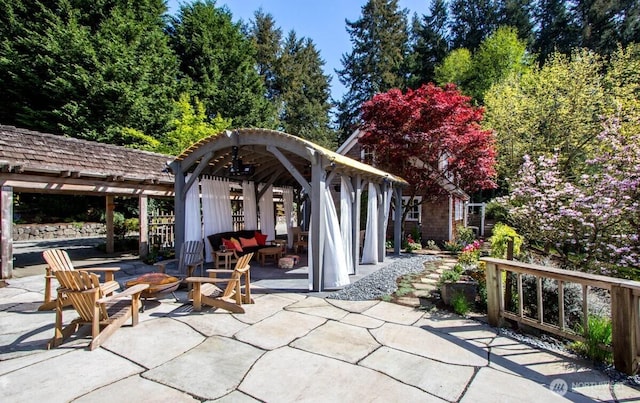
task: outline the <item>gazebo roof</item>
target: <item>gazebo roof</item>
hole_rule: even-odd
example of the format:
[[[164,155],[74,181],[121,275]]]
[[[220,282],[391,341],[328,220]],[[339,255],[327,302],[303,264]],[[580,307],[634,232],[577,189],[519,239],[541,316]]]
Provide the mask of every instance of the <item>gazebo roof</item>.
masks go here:
[[[409,185],[404,179],[334,152],[299,137],[275,130],[251,128],[243,128],[221,132],[203,139],[195,143],[175,158],[180,162],[185,172],[190,172],[200,165],[201,173],[230,178],[235,177],[228,171],[232,164],[234,146],[238,147],[237,155],[243,164],[254,166],[254,172],[249,175],[238,176],[238,179],[264,182],[275,174],[279,177],[272,183],[277,186],[297,186],[296,179],[290,170],[274,157],[273,150],[279,151],[306,180],[311,180],[311,161],[317,154],[327,161],[324,171],[351,176],[360,175],[363,179],[378,183],[388,181],[401,186]],[[206,167],[201,166],[202,161],[205,161]]]
[[[1,182],[12,186],[19,191],[48,192],[135,194],[143,193],[170,196],[173,191],[174,176],[166,169],[168,164],[174,157],[166,155],[62,136],[44,133],[8,126],[0,125],[0,176]]]

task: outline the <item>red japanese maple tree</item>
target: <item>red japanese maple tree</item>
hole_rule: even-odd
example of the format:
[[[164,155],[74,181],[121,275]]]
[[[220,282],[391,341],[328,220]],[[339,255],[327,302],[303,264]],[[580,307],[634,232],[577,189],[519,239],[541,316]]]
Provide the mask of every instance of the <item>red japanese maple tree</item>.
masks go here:
[[[437,196],[446,192],[442,184],[454,185],[468,193],[496,187],[495,150],[493,131],[483,130],[480,125],[485,110],[470,105],[470,98],[461,94],[452,83],[442,88],[429,83],[415,90],[408,90],[404,95],[398,88],[378,94],[363,104],[362,111],[363,124],[360,129],[364,132],[359,141],[365,150],[373,154],[373,165],[405,178],[412,186],[411,195]]]

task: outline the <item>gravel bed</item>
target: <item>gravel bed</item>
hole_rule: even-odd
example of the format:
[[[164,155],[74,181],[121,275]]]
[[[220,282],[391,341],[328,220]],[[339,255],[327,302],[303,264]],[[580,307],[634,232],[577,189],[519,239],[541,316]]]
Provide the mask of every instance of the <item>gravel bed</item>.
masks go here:
[[[342,300],[358,301],[378,299],[383,296],[392,294],[397,288],[396,280],[403,275],[422,272],[424,269],[424,262],[440,260],[438,256],[424,255],[402,255],[398,257],[394,257],[395,261],[381,269],[351,284],[336,292],[329,294],[327,298]]]

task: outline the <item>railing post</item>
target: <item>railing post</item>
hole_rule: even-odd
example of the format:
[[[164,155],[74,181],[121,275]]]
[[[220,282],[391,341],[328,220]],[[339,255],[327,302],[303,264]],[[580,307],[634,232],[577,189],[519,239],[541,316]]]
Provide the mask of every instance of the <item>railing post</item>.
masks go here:
[[[500,314],[500,299],[502,298],[501,281],[500,274],[496,264],[494,263],[486,262],[486,267],[485,272],[486,278],[487,300],[487,305],[488,323],[492,326],[498,327],[501,323]]]
[[[612,337],[614,364],[615,368],[620,371],[627,374],[634,374],[638,364],[637,359],[636,333],[638,317],[638,308],[634,306],[633,290],[619,285],[613,285],[611,291]]]

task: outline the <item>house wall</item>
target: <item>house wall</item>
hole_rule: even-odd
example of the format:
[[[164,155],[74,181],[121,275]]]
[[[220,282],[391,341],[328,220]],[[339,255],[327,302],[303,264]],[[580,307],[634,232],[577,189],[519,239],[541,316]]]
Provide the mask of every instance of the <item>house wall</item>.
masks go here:
[[[449,241],[449,196],[443,196],[434,201],[426,202],[422,203],[422,238],[424,244],[427,240],[442,241]]]

